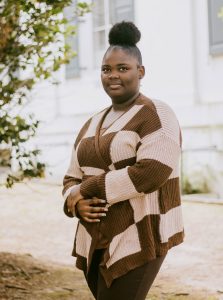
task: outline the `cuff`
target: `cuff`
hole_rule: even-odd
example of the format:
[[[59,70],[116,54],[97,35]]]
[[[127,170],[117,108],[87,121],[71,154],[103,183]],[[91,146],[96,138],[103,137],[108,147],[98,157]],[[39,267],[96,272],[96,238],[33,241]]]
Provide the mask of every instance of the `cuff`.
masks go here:
[[[80,188],[80,192],[83,196],[86,199],[96,197],[100,199],[106,200],[105,182],[105,178],[106,174],[104,174],[97,176],[93,176],[87,179],[83,182],[82,183]]]

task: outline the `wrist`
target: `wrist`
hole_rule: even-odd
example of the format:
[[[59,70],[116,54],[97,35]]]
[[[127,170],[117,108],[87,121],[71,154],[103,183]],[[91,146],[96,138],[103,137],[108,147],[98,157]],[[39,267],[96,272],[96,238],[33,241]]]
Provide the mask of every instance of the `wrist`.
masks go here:
[[[70,196],[73,198],[75,198],[75,202],[76,202],[81,199],[83,199],[83,196],[81,195],[80,188],[80,184],[74,187],[73,188],[70,193]]]

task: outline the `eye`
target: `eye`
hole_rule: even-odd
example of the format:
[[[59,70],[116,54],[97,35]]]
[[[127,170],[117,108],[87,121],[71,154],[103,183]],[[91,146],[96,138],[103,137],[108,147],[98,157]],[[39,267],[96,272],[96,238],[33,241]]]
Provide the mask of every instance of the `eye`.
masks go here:
[[[102,67],[101,71],[105,74],[109,73],[111,70],[109,67]]]
[[[119,68],[119,71],[121,72],[125,72],[129,69],[125,66],[123,66]]]

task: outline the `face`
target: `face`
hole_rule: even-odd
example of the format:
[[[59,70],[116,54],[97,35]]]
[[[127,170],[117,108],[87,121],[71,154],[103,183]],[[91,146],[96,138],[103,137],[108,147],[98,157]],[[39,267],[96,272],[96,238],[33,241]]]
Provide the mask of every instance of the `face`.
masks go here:
[[[101,73],[101,80],[105,91],[110,97],[114,103],[123,103],[127,101],[133,97],[138,94],[139,90],[140,83],[140,79],[144,76],[144,67],[139,65],[137,58],[129,54],[125,51],[121,49],[113,49],[108,51],[104,57],[102,64]]]

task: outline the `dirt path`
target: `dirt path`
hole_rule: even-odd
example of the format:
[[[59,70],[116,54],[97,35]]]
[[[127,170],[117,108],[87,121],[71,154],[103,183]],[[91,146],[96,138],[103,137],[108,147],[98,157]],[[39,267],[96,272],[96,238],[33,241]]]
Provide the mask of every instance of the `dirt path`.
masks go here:
[[[0,300],[13,300],[17,299],[24,300],[93,300],[93,297],[87,287],[82,272],[66,266],[61,266],[54,264],[45,264],[35,259],[29,255],[23,255],[4,253],[0,253]],[[171,280],[165,280],[160,276],[159,276],[146,299],[155,300],[188,300],[217,300],[218,298],[205,291],[192,289],[188,290],[188,287],[183,287],[178,285]]]
[[[74,262],[72,257],[70,256],[76,220],[67,218],[62,212],[62,207],[63,201],[61,197],[61,187],[54,185],[50,185],[43,182],[36,182],[28,185],[20,184],[11,190],[0,188],[0,251],[21,254],[28,253],[41,260],[47,263],[54,263],[64,265],[68,268],[72,266]],[[149,298],[151,299],[223,299],[223,224],[222,220],[223,212],[223,205],[215,205],[192,203],[186,202],[183,206],[186,236],[185,243],[178,247],[170,251],[158,277],[154,285],[155,291],[160,291],[159,298]],[[197,289],[204,298],[193,298]],[[82,274],[72,270],[73,274]],[[177,295],[177,298],[171,298],[171,295]],[[59,299],[77,299],[63,297]],[[88,294],[86,299],[90,299]],[[215,298],[210,297],[215,294]],[[36,298],[26,298],[29,299],[38,299]]]

